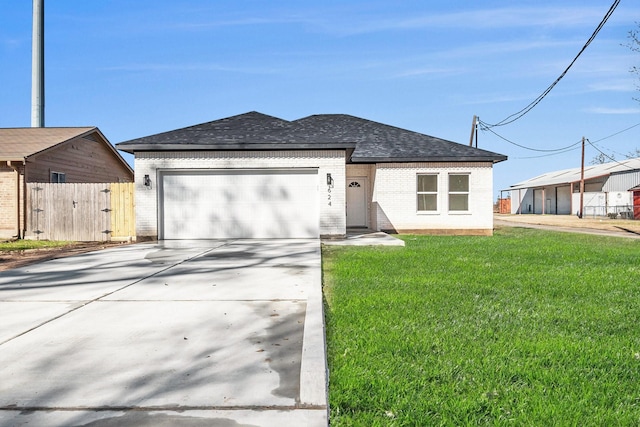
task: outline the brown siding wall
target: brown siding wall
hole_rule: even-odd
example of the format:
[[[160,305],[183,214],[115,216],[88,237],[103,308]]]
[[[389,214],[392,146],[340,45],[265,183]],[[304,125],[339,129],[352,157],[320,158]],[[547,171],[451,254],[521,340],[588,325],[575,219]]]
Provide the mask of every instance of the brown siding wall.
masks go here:
[[[67,183],[133,182],[133,174],[122,164],[120,160],[109,148],[105,146],[108,142],[100,140],[98,134],[91,134],[97,141],[87,138],[75,138],[45,152],[27,158],[27,182],[41,182],[46,183],[50,182],[50,172],[64,172]]]

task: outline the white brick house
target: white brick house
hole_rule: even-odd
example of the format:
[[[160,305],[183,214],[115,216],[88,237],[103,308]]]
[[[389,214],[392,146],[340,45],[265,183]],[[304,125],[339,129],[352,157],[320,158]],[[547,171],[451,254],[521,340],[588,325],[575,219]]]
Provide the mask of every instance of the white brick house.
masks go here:
[[[117,148],[135,154],[137,239],[157,239],[249,237],[253,238],[343,236],[349,226],[394,232],[465,234],[491,235],[492,231],[492,165],[507,158],[502,155],[347,115],[316,115],[294,121],[287,121],[254,112],[120,143]]]

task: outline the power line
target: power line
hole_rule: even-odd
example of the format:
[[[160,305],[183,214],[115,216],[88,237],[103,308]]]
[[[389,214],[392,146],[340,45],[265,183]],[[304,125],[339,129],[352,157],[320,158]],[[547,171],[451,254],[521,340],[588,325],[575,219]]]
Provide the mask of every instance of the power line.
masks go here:
[[[484,125],[489,128],[491,127],[502,126],[512,123],[522,117],[530,111],[544,99],[548,93],[552,90],[567,73],[580,56],[592,42],[610,17],[619,4],[620,0],[615,0],[610,8],[600,23],[594,31],[591,36],[569,65],[558,78],[533,101],[525,107],[519,111],[494,124],[488,124],[483,122]]]
[[[548,153],[542,155],[523,157],[516,157],[513,159],[531,159],[548,157],[565,153],[576,150],[582,141],[580,140],[572,144],[565,147],[553,149],[538,149],[526,146],[515,142],[499,134],[492,129],[484,125],[484,123],[479,121],[481,131],[488,131],[504,141],[520,148],[532,151]],[[622,130],[618,131],[594,141],[593,142],[586,139],[594,148],[610,160],[615,161],[613,157],[609,156],[596,147],[594,144],[606,140],[640,126],[640,122],[633,125]]]
[[[480,122],[481,126],[481,130],[491,132],[499,138],[511,144],[524,149],[532,151],[541,152],[555,153],[564,151],[572,148],[576,146],[582,142],[577,140],[577,142],[565,147],[554,149],[540,149],[529,147],[519,144],[504,137],[495,132],[494,130],[484,124],[484,122]]]
[[[602,141],[618,135],[634,128],[638,126],[640,126],[640,122],[636,124],[631,126],[627,128],[612,134],[608,136],[602,138],[598,140],[594,141],[594,143]]]
[[[552,153],[539,155],[535,156],[515,157],[510,157],[510,159],[524,160],[527,159],[534,159],[541,158],[550,157],[554,156],[571,152],[580,149],[579,145],[564,151],[560,151]]]
[[[586,141],[594,148],[600,153],[608,159],[616,163],[629,169],[636,169],[633,167],[629,166],[626,164],[616,160],[616,159],[608,155],[602,151],[593,143],[587,139]]]
[[[627,128],[592,142],[590,141],[589,140],[590,144],[594,145],[594,144],[608,139],[639,126],[640,126],[640,122],[636,124],[631,126]],[[611,149],[609,149],[610,152],[621,156],[629,158],[631,154],[624,154]],[[610,157],[598,150],[599,151],[605,156],[610,159],[613,159],[613,156]],[[597,149],[595,146],[593,147]]]
[[[611,156],[603,152],[599,147],[595,145],[596,144],[588,139],[586,139],[587,142],[601,154],[611,161],[616,161],[612,154]]]

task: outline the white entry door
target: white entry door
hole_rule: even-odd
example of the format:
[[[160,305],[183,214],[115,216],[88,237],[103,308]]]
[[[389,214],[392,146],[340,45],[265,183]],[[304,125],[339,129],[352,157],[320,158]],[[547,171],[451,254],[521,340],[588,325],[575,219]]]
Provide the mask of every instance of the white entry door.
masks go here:
[[[161,186],[161,239],[261,238],[317,238],[319,234],[318,193],[317,169],[257,170],[234,169],[230,170],[217,170],[169,171],[162,173]]]
[[[347,214],[346,223],[347,227],[367,227],[365,179],[361,178],[347,178],[346,198]]]

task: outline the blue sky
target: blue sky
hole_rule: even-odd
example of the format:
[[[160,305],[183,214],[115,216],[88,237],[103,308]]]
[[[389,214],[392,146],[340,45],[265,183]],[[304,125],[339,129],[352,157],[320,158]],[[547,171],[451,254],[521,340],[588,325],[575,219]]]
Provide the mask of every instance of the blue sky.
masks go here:
[[[122,141],[255,110],[289,120],[320,113],[350,114],[458,142],[468,145],[473,114],[492,124],[525,107],[559,76],[583,46],[610,7],[613,1],[423,1],[327,1],[161,0],[65,1],[45,1],[46,126],[98,126],[113,144]],[[518,121],[494,130],[514,143],[539,149],[555,149],[573,144],[585,136],[593,142],[640,123],[639,78],[629,72],[630,66],[640,66],[640,55],[625,47],[629,30],[638,29],[640,3],[622,0],[608,23],[559,84],[538,106]],[[0,127],[30,126],[32,1],[0,0]],[[536,157],[547,153],[524,150],[487,132],[479,132],[479,147],[508,155],[510,159],[494,166],[494,191],[547,171],[580,166],[580,149],[554,156]],[[640,125],[596,145],[618,158],[640,146]],[[588,145],[586,158],[591,159],[599,153]]]

